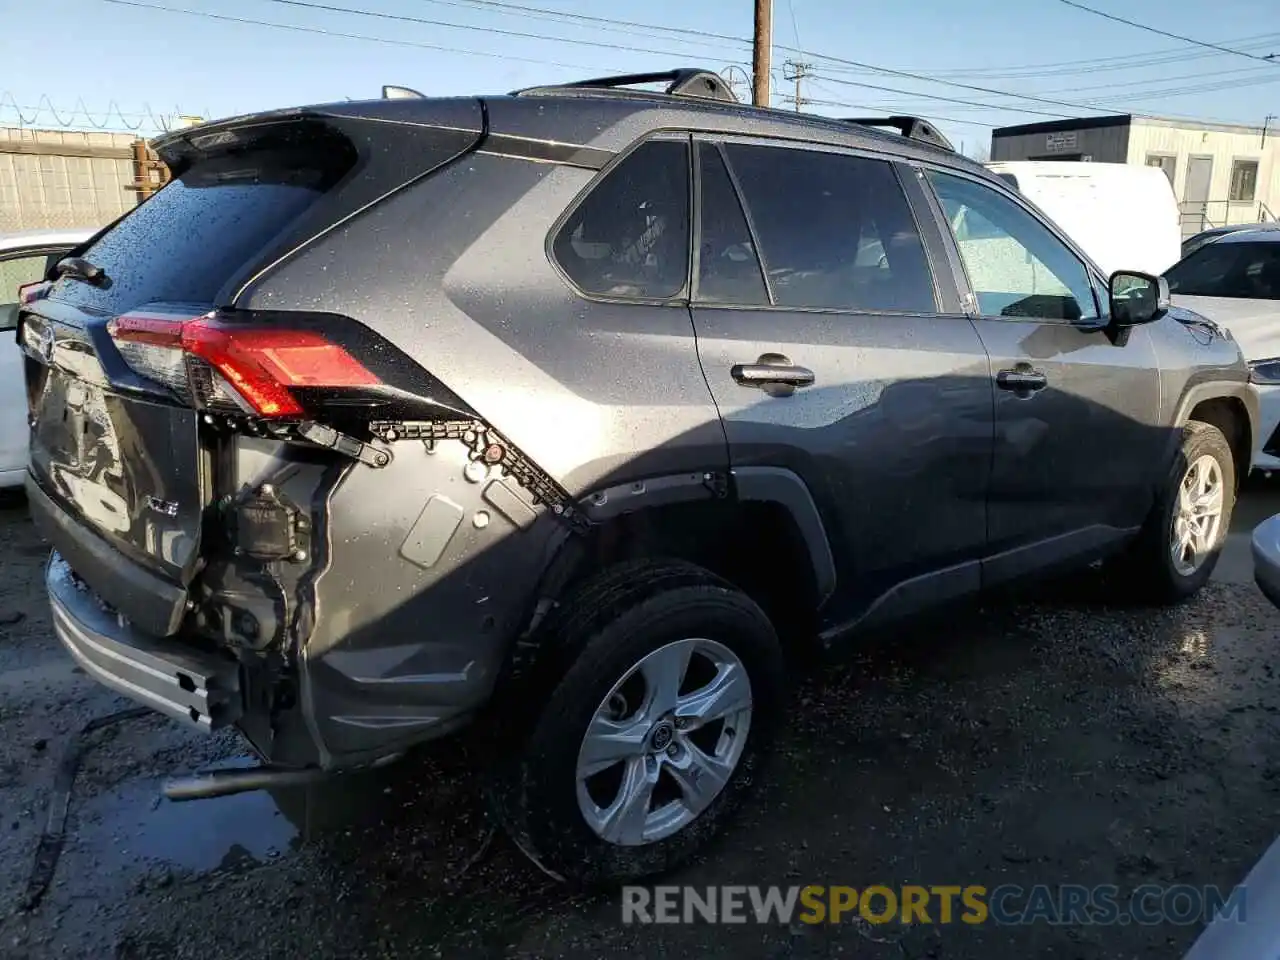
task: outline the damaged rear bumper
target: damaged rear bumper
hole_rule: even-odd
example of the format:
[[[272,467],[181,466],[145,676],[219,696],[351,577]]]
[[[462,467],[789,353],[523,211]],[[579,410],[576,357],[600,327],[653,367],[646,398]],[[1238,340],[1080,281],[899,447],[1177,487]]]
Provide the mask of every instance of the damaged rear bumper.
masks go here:
[[[207,733],[233,723],[241,717],[240,667],[236,660],[187,646],[180,638],[155,639],[139,632],[77,579],[68,565],[56,551],[51,557],[45,575],[56,635],[82,668],[97,681],[138,702]]]

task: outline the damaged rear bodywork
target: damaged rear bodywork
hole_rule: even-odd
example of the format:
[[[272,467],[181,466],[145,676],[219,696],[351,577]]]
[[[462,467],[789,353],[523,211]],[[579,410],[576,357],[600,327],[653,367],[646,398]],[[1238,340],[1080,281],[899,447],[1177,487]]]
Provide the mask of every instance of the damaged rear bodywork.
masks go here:
[[[330,766],[375,759],[390,749],[452,730],[472,717],[492,692],[552,542],[564,531],[585,522],[560,489],[481,420],[375,421],[370,426],[371,446],[387,455],[380,467],[292,442],[233,436],[235,494],[225,495],[218,512],[233,559],[207,570],[196,606],[195,629],[251,661],[243,730],[264,755],[281,764]]]

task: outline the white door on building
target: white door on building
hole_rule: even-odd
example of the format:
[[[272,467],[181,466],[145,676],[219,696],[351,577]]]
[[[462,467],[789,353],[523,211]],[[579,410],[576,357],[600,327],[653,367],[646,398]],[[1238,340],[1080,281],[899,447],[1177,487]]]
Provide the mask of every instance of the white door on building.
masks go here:
[[[1184,193],[1181,207],[1182,211],[1183,235],[1188,236],[1215,225],[1208,221],[1208,205],[1213,165],[1213,158],[1208,156],[1193,156],[1188,158]]]

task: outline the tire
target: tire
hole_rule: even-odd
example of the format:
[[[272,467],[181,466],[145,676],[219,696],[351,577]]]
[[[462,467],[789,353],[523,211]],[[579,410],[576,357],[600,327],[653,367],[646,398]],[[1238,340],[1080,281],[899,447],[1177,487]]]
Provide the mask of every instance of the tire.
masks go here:
[[[1183,440],[1173,465],[1141,534],[1122,562],[1114,567],[1119,576],[1129,581],[1136,575],[1142,600],[1162,604],[1175,604],[1190,598],[1202,588],[1212,575],[1229,528],[1237,490],[1237,481],[1232,450],[1224,435],[1216,426],[1192,420],[1183,427]],[[1173,556],[1173,536],[1180,514],[1181,490],[1189,475],[1207,457],[1214,462],[1221,489],[1221,508],[1211,547],[1190,570],[1190,564],[1180,567]]]
[[[749,597],[704,569],[683,562],[643,560],[618,564],[588,581],[552,614],[544,628],[545,651],[526,690],[541,690],[540,697],[524,697],[506,722],[518,729],[491,783],[490,797],[497,815],[521,850],[552,877],[580,885],[614,884],[663,873],[685,862],[714,837],[746,795],[770,749],[784,694],[782,649],[769,619]],[[663,689],[683,695],[681,710],[688,713],[690,684],[698,686],[712,660],[723,664],[714,677],[745,677],[750,689],[739,686],[730,702],[751,708],[697,729],[675,729],[688,721],[659,709],[669,698],[647,711],[645,705]],[[626,756],[583,780],[578,767],[588,729],[607,708],[626,731]],[[637,816],[628,822],[615,817],[606,835],[589,823],[583,803],[597,812],[622,796],[629,776],[638,782],[643,771],[653,794],[631,808]],[[713,787],[720,777],[690,773],[699,758],[691,744],[707,755],[723,746],[726,776],[717,793]],[[649,682],[648,677],[675,676],[661,673],[663,664],[678,664],[684,651],[691,651],[685,686]],[[693,819],[666,798],[681,794],[677,774],[696,787],[711,782],[711,790],[694,789]],[[653,819],[650,835],[642,835],[635,824]],[[666,823],[643,811],[669,811]]]

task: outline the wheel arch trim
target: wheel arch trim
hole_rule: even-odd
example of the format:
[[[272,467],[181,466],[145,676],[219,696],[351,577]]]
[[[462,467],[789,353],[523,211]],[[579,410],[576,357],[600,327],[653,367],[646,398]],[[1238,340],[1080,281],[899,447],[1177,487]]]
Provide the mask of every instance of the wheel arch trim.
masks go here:
[[[835,560],[820,513],[806,483],[794,472],[786,468],[762,466],[733,468],[730,472],[738,500],[775,503],[785,509],[793,519],[802,538],[810,559],[819,606],[823,605],[835,591],[837,580]]]

